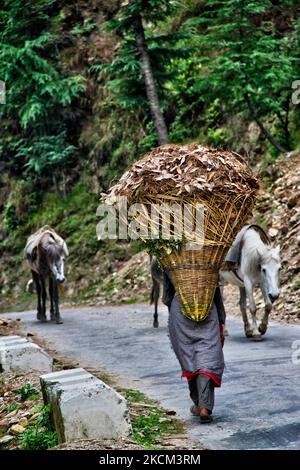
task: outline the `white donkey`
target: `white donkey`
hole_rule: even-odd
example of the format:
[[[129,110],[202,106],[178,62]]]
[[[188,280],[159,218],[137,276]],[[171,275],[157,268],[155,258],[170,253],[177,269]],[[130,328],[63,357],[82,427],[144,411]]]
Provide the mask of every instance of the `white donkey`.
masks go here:
[[[268,326],[269,315],[271,311],[273,302],[279,297],[279,279],[281,266],[280,251],[280,246],[273,247],[270,242],[267,236],[261,227],[254,225],[250,225],[243,228],[238,235],[232,247],[228,253],[229,257],[232,252],[235,259],[230,259],[237,262],[236,267],[233,271],[222,270],[220,273],[221,283],[228,283],[236,285],[240,288],[240,308],[244,324],[245,336],[259,340],[266,331]],[[263,295],[265,306],[265,313],[258,328],[256,314],[256,306],[253,293],[255,286],[259,286]],[[247,297],[249,300],[249,305],[252,318],[252,325],[249,324],[247,313]]]

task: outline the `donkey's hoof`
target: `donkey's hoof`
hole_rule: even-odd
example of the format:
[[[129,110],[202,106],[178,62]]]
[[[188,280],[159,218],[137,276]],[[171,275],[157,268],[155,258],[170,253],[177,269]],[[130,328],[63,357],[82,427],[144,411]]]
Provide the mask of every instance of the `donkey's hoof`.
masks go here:
[[[252,338],[253,336],[252,330],[245,330],[245,336],[248,338]]]
[[[260,325],[258,329],[262,336],[263,335],[266,333],[267,329],[267,325],[261,324]]]
[[[57,317],[54,315],[51,316],[51,321],[57,324],[63,324],[63,321],[61,316]]]
[[[153,327],[156,328],[160,327],[159,326],[159,325],[158,321],[154,321],[153,323]]]
[[[254,333],[252,337],[254,341],[261,341],[262,339],[261,334],[259,333]]]
[[[47,322],[47,317],[44,315],[38,313],[37,316],[37,320],[38,320],[42,322]]]

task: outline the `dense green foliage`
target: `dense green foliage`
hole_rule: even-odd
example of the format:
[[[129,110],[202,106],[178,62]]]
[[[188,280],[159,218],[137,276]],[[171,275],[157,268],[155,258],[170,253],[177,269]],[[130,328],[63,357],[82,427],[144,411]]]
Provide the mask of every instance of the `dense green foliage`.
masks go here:
[[[33,387],[31,383],[27,383],[26,385],[17,390],[17,391],[20,395],[20,397],[22,401],[38,399],[39,397],[38,391],[36,387]]]
[[[137,0],[133,3],[127,0],[3,0],[0,5],[0,79],[6,82],[6,104],[0,104],[0,253],[12,277],[0,273],[0,290],[10,295],[13,289],[16,267],[20,265],[26,237],[43,224],[52,224],[69,244],[73,266],[72,275],[77,283],[81,282],[83,266],[93,272],[94,279],[87,289],[82,281],[82,291],[96,292],[105,273],[111,270],[112,260],[124,257],[125,247],[118,255],[116,247],[100,245],[95,236],[96,212],[99,192],[106,190],[111,182],[119,177],[127,166],[157,144],[157,137],[150,110],[132,24],[134,14],[141,15],[158,95],[171,142],[178,143],[196,141],[213,146],[227,147],[246,155],[251,163],[264,160],[264,167],[279,155],[279,148],[294,149],[300,145],[300,107],[291,103],[292,81],[300,79],[300,6],[298,0]],[[104,259],[96,276],[90,263],[98,254]]]
[[[146,29],[146,37],[158,89],[168,122],[172,141],[176,142],[193,138],[204,140],[211,144],[224,146],[234,143],[231,130],[226,130],[226,123],[233,117],[240,116],[240,120],[247,122],[255,121],[269,142],[273,152],[292,148],[298,143],[298,135],[293,135],[295,118],[291,104],[292,83],[300,75],[299,20],[299,8],[296,1],[286,0],[279,2],[260,0],[249,2],[242,0],[209,0],[201,2],[168,2],[158,1],[146,2],[139,0],[133,4],[125,1],[114,17],[107,26],[116,31],[122,39],[112,64],[98,67],[111,75],[107,83],[117,98],[119,106],[142,111],[147,105],[140,65],[132,31],[132,18],[137,12],[143,16]],[[271,119],[273,129],[268,128]],[[201,112],[205,115],[198,119]]]
[[[72,128],[72,105],[74,101],[85,88],[83,77],[70,74],[59,60],[59,50],[62,39],[54,27],[58,20],[55,0],[21,1],[14,1],[6,0],[1,2],[0,19],[1,30],[0,37],[1,46],[0,53],[0,77],[6,84],[7,94],[6,105],[0,107],[0,115],[2,124],[0,146],[2,158],[8,160],[13,169],[26,168],[40,174],[50,168],[56,170],[63,165],[67,165],[69,160],[75,152],[75,147],[69,135]]]
[[[93,70],[100,71],[100,79],[103,75],[107,79],[106,86],[114,92],[120,105],[126,109],[133,110],[147,111],[148,105],[145,90],[145,86],[132,25],[133,16],[137,13],[141,15],[146,26],[145,34],[152,66],[155,77],[159,95],[162,102],[167,103],[169,91],[168,86],[175,77],[178,70],[176,66],[176,59],[189,57],[193,51],[188,46],[189,35],[183,30],[166,32],[161,28],[162,22],[167,21],[170,16],[178,11],[178,3],[161,0],[140,1],[133,3],[126,3],[117,11],[114,19],[107,22],[103,28],[114,31],[121,37],[121,43],[116,55],[111,63],[94,66]]]
[[[292,82],[300,76],[300,53],[299,18],[288,9],[297,3],[289,0],[274,3],[267,0],[260,0],[248,2],[241,0],[222,1],[218,0],[209,0],[202,15],[197,18],[193,18],[187,22],[195,28],[200,50],[203,54],[200,60],[206,73],[199,77],[199,84],[204,95],[212,101],[219,99],[223,106],[224,111],[228,114],[243,113],[248,120],[265,119],[273,116],[277,118],[277,123],[280,130],[278,137],[286,149],[290,150],[292,144],[289,127],[290,109],[292,90]],[[286,23],[286,32],[277,22],[277,14],[282,14],[281,20]]]
[[[298,143],[296,110],[291,105],[292,82],[300,76],[299,53],[299,6],[296,0],[258,0],[247,2],[243,0],[169,1],[164,0],[112,2],[98,6],[91,2],[52,0],[3,0],[0,11],[0,79],[6,82],[7,102],[0,107],[1,128],[0,143],[1,159],[7,163],[12,172],[49,176],[49,171],[59,178],[62,170],[76,166],[86,152],[93,157],[96,165],[106,169],[103,173],[111,177],[129,161],[157,144],[150,114],[132,27],[132,16],[137,13],[142,16],[155,79],[172,142],[199,139],[218,145],[234,145],[234,139],[229,125],[230,119],[238,114],[245,123],[257,120],[267,129],[271,126],[270,133],[281,146],[290,149]],[[91,38],[97,36],[106,43],[95,54]],[[71,59],[70,54],[76,55],[77,62]],[[87,61],[80,50],[88,54]]]

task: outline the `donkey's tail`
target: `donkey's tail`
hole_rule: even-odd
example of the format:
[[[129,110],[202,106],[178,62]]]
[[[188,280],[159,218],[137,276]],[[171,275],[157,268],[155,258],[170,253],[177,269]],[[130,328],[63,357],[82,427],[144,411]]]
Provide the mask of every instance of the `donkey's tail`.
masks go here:
[[[157,302],[159,297],[160,291],[160,286],[158,281],[152,277],[152,285],[150,299],[150,305]]]
[[[155,298],[155,288],[154,284],[155,282],[156,281],[152,280],[152,285],[150,297],[150,304],[151,306],[154,302]]]

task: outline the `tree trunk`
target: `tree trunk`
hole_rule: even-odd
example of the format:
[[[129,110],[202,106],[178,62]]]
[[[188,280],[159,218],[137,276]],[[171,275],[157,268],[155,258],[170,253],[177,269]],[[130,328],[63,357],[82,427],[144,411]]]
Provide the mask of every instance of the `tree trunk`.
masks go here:
[[[144,78],[147,96],[149,103],[152,116],[156,131],[159,145],[167,144],[169,141],[167,127],[162,113],[160,107],[155,81],[153,75],[150,59],[141,16],[138,13],[133,19],[133,24],[138,52],[140,56]],[[130,3],[134,3],[135,0],[130,0]]]
[[[244,96],[249,110],[253,118],[265,136],[269,141],[278,151],[282,153],[286,153],[288,151],[282,147],[273,137],[269,131],[263,124],[258,117],[256,112],[254,108],[248,93],[245,93]]]

